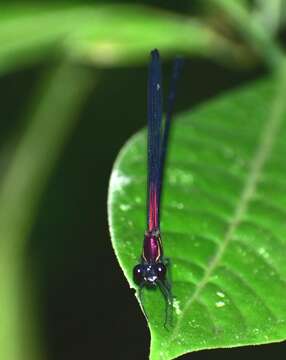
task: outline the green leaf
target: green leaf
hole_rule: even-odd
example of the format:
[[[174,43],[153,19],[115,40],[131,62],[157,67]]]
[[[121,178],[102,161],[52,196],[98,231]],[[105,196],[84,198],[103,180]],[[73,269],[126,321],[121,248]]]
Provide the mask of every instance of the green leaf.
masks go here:
[[[16,68],[24,64],[33,62],[55,54],[63,55],[73,60],[104,66],[113,66],[147,61],[146,53],[156,47],[167,54],[180,53],[210,57],[237,64],[247,63],[252,61],[242,48],[235,45],[209,27],[198,19],[191,18],[140,6],[109,5],[111,6],[72,5],[19,5],[0,5],[0,73]]]
[[[174,327],[169,331],[164,328],[165,308],[164,298],[158,289],[154,291],[144,290],[144,303],[149,318],[148,322],[151,333],[151,359],[167,360],[188,352],[204,349],[276,342],[286,339],[286,258],[286,167],[285,163],[286,147],[286,78],[285,73],[277,77],[261,80],[208,103],[194,111],[183,114],[174,123],[164,186],[161,229],[165,255],[171,258],[173,292],[175,296],[174,309]],[[131,288],[136,288],[132,276],[132,268],[139,260],[145,227],[146,157],[146,130],[135,135],[122,149],[114,166],[109,188],[109,222],[113,246],[119,262]]]

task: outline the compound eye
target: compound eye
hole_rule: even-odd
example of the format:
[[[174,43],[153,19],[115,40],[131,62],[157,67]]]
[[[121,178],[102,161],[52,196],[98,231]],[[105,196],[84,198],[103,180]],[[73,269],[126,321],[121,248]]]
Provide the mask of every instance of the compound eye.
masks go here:
[[[158,265],[157,263],[157,271],[159,280],[165,280],[166,273],[166,269],[167,270],[165,265],[163,263],[159,263]]]
[[[143,280],[144,280],[143,275],[143,269],[142,265],[139,264],[137,265],[133,268],[133,274],[134,280],[138,286],[139,285],[142,284]]]

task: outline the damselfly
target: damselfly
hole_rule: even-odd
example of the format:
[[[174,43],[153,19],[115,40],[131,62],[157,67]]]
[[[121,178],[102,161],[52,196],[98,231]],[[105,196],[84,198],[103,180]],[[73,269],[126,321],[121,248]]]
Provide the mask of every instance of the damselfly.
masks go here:
[[[159,52],[156,49],[151,52],[151,61],[149,67],[148,92],[148,128],[147,151],[148,164],[147,187],[147,229],[144,236],[143,247],[140,264],[135,266],[133,272],[135,281],[139,286],[139,296],[142,301],[142,290],[145,286],[151,288],[158,286],[166,299],[166,320],[165,325],[168,324],[172,314],[173,298],[170,283],[167,277],[167,270],[168,262],[163,255],[163,249],[160,230],[160,207],[161,193],[163,181],[163,174],[171,120],[174,104],[176,84],[182,64],[182,58],[176,58],[174,62],[170,91],[168,97],[166,118],[163,130],[162,127],[162,95],[161,68]]]

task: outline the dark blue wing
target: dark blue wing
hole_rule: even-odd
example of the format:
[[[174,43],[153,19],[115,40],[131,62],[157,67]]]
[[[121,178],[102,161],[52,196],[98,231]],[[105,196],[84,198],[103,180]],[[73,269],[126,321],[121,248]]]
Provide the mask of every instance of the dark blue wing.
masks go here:
[[[160,58],[158,50],[153,50],[151,53],[151,61],[149,67],[148,92],[148,146],[147,144],[148,152],[148,178],[147,201],[147,223],[149,231],[159,227],[159,213],[160,199],[161,177],[160,163],[161,153],[161,134],[162,112],[162,99],[161,76],[161,69]]]
[[[167,102],[167,108],[165,124],[163,132],[161,144],[160,167],[160,173],[159,178],[161,179],[159,184],[159,188],[158,195],[159,193],[158,201],[160,205],[161,190],[163,179],[163,174],[166,155],[167,146],[170,130],[170,125],[174,109],[174,105],[176,93],[177,82],[179,78],[182,68],[184,62],[183,58],[177,57],[174,61],[170,86]]]
[[[149,231],[159,228],[160,224],[159,216],[160,210],[160,201],[164,167],[168,140],[170,129],[170,124],[173,113],[176,90],[176,86],[181,70],[183,63],[183,58],[175,58],[172,74],[170,89],[168,97],[166,119],[163,134],[162,133],[162,95],[161,72],[161,68],[159,52],[156,49],[151,52],[151,60],[149,68],[148,93],[148,178],[147,203],[147,223]]]

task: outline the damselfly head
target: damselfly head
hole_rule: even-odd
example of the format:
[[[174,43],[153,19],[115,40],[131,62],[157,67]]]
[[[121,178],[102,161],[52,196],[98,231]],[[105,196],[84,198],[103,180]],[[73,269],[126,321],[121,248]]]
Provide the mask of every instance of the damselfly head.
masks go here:
[[[159,262],[155,263],[150,263],[152,264],[145,263],[139,264],[134,267],[133,272],[134,280],[138,285],[142,286],[153,287],[157,286],[158,281],[163,282],[165,281],[166,273],[166,267],[162,262]]]

